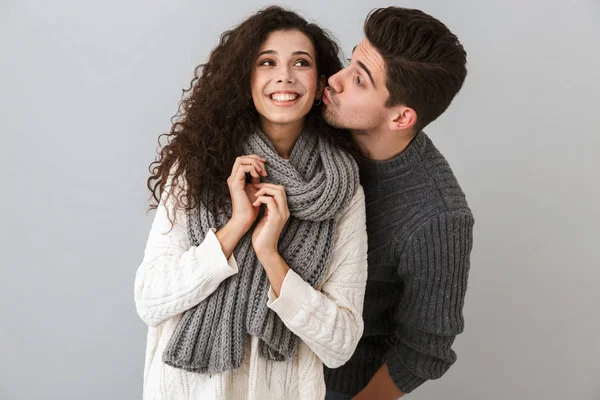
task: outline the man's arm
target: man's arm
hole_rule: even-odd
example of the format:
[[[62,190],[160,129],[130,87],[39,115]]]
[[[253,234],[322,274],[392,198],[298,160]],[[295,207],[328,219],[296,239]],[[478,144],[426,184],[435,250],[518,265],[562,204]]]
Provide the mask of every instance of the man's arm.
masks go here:
[[[365,389],[370,396],[364,398],[379,400],[396,399],[404,393],[409,393],[428,380],[440,378],[456,360],[456,354],[451,348],[455,338],[465,327],[462,313],[470,264],[469,260],[472,243],[473,218],[469,210],[442,213],[430,219],[416,229],[398,251],[400,262],[398,272],[404,280],[405,290],[403,296],[398,305],[395,320],[396,327],[395,342],[386,355],[386,362],[374,376]],[[391,387],[392,382],[396,388]]]

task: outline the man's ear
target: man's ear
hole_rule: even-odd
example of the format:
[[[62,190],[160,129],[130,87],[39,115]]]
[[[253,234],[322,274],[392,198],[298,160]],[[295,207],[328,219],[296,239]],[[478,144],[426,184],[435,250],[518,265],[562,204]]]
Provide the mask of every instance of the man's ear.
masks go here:
[[[412,128],[416,123],[417,119],[417,115],[415,110],[409,107],[402,105],[390,108],[390,116],[389,129],[395,131],[400,130],[405,131]]]
[[[324,93],[325,88],[326,84],[326,79],[324,75],[321,75],[319,78],[318,85],[317,83],[317,88],[315,96],[315,101],[317,101],[321,99]]]

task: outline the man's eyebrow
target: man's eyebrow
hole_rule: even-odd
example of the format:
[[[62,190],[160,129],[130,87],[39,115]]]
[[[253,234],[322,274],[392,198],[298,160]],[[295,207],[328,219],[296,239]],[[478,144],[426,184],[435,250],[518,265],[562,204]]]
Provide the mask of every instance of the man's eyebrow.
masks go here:
[[[376,88],[374,80],[370,71],[361,61],[357,61],[357,63],[361,68],[365,70],[365,71],[369,77],[374,88]]]
[[[352,50],[352,55],[357,47],[357,45],[355,45]],[[345,59],[349,62],[351,62],[351,58],[349,58]]]

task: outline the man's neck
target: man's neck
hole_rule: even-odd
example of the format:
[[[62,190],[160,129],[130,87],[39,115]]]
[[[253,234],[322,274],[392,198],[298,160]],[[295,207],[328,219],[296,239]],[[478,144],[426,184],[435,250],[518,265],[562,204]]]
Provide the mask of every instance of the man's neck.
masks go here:
[[[397,132],[363,132],[353,131],[352,135],[359,148],[362,155],[370,160],[382,161],[391,159],[402,153],[408,146],[415,136],[414,134],[404,134]]]

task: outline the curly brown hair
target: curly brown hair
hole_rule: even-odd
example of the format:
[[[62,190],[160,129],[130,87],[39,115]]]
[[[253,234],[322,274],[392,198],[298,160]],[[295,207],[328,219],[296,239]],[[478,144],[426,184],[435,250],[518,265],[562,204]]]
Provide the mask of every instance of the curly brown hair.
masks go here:
[[[311,40],[315,48],[317,73],[327,79],[342,68],[339,47],[328,32],[295,13],[273,5],[258,12],[233,29],[223,33],[217,46],[212,52],[207,63],[197,66],[188,90],[184,90],[177,114],[172,119],[173,124],[170,133],[160,135],[158,158],[149,165],[150,175],[147,184],[155,203],[150,205],[150,210],[157,207],[168,180],[172,179],[173,185],[166,195],[171,196],[181,177],[185,178],[186,188],[176,198],[176,208],[193,209],[199,200],[214,211],[229,200],[227,181],[236,158],[242,154],[242,145],[247,136],[259,128],[259,116],[253,103],[251,89],[251,78],[255,61],[261,46],[271,32],[295,30],[302,32]],[[315,105],[307,115],[305,123],[355,156],[357,152],[348,133],[328,126],[322,117],[322,105]],[[161,140],[165,136],[168,142],[161,148]]]

